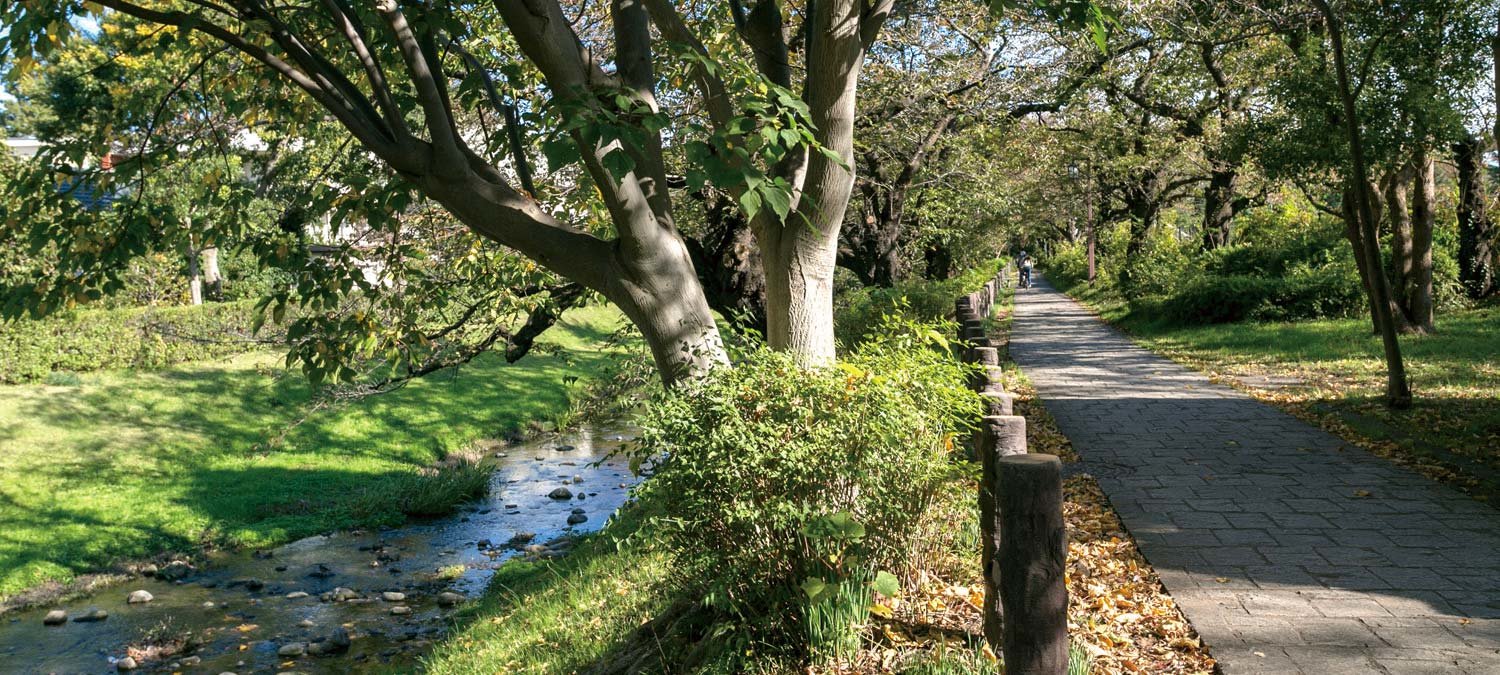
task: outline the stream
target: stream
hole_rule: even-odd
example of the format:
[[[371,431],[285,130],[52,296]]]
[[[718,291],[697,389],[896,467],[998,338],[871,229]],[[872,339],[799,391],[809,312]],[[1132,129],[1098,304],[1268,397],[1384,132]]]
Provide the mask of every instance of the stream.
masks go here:
[[[413,670],[432,643],[447,635],[455,608],[481,595],[498,565],[518,555],[542,558],[565,555],[573,535],[597,530],[626,500],[634,481],[626,459],[607,456],[628,439],[629,430],[586,428],[573,433],[517,444],[485,443],[487,461],[496,463],[488,494],[450,515],[378,531],[353,531],[306,538],[274,549],[211,554],[194,569],[169,564],[152,577],[135,577],[77,600],[0,615],[0,673],[103,673],[118,672],[250,673],[273,672],[332,673],[373,670]],[[187,646],[180,643],[187,633],[197,638]]]

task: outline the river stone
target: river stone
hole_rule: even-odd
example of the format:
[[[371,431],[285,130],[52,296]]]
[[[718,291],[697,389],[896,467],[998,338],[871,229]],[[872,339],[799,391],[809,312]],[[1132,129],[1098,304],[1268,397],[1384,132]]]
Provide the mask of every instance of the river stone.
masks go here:
[[[381,594],[382,599],[388,602],[401,602],[405,600],[406,596],[404,593],[391,591],[388,591]]]
[[[576,446],[570,445],[558,445],[555,449],[560,452],[565,452],[574,450]]]
[[[159,571],[159,567],[155,564],[147,563],[137,568],[136,572],[143,576],[155,576]]]
[[[572,478],[572,483],[577,484],[582,483],[584,480],[581,475],[574,475]]]
[[[308,653],[315,655],[325,655],[341,653],[348,650],[351,645],[351,639],[347,631],[343,627],[338,627],[334,631],[312,643],[308,645]]]
[[[109,615],[105,610],[99,609],[94,609],[86,614],[80,615],[73,618],[73,622],[85,623],[98,622],[107,619]]]
[[[585,509],[581,508],[576,508],[571,511],[571,513],[576,514],[584,514],[586,513]]]
[[[464,596],[458,593],[452,592],[442,592],[437,597],[437,601],[440,606],[447,607],[451,607],[460,604],[464,601]]]
[[[572,499],[573,493],[567,488],[563,487],[559,487],[550,492],[548,496],[553,499],[562,500]]]
[[[285,599],[299,599],[306,598],[310,595],[306,592],[302,591],[296,591],[286,594]]]
[[[115,662],[116,669],[120,671],[127,671],[134,670],[140,666],[138,664],[134,658],[127,656]]]
[[[307,651],[307,644],[299,642],[297,643],[291,643],[281,646],[277,652],[278,656],[285,657],[298,657],[304,655]]]
[[[168,563],[157,571],[155,576],[160,579],[167,581],[174,581],[182,579],[189,575],[192,571],[192,566],[184,561],[177,560]]]
[[[180,664],[185,667],[191,667],[196,666],[202,661],[201,657],[195,656],[188,656],[181,659]]]
[[[43,619],[44,625],[52,626],[61,625],[67,622],[67,616],[65,610],[50,610]]]
[[[304,619],[298,623],[298,627],[309,628],[313,627],[317,624],[309,619]]]
[[[127,604],[142,604],[151,602],[154,598],[152,594],[145,590],[137,590],[128,594],[127,599]]]
[[[570,525],[580,524],[586,522],[588,519],[586,515],[582,513],[576,513],[576,512],[569,515],[566,522]]]
[[[202,605],[203,608],[208,609],[212,609],[216,606],[214,602],[210,601],[205,601]]]
[[[391,607],[390,614],[395,615],[409,615],[412,611],[410,607],[402,605]]]
[[[507,542],[510,547],[521,547],[533,540],[535,536],[535,533],[525,532],[518,532],[511,537]]]

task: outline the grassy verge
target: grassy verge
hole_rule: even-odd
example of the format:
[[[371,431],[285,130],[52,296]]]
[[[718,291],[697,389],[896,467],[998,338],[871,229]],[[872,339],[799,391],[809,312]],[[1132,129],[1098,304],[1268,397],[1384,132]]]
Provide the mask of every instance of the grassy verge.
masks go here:
[[[1466,490],[1477,499],[1500,504],[1500,306],[1493,305],[1439,315],[1436,334],[1402,337],[1403,352],[1416,401],[1409,411],[1390,410],[1382,404],[1385,369],[1380,343],[1365,318],[1275,323],[1241,323],[1201,326],[1176,325],[1136,311],[1118,298],[1090,289],[1074,289],[1069,291],[1144,346],[1204,372],[1384,456]]]
[[[310,390],[302,379],[281,369],[275,354],[251,354],[148,372],[116,371],[82,375],[69,385],[0,386],[0,600],[41,584],[68,581],[120,561],[220,545],[263,546],[333,529],[400,522],[404,515],[442,508],[428,499],[434,486],[414,482],[414,472],[477,438],[497,436],[534,420],[552,418],[567,411],[574,380],[602,373],[619,354],[600,346],[622,323],[617,312],[607,307],[572,311],[543,341],[562,348],[535,354],[512,366],[489,354],[452,373],[439,374],[386,394],[323,409],[309,404]],[[465,490],[460,480],[446,499],[451,502]]]
[[[539,562],[512,561],[498,570],[485,595],[456,618],[459,627],[450,638],[439,644],[425,664],[428,672],[458,675],[504,673],[565,673],[586,671],[593,664],[604,662],[627,644],[631,632],[663,611],[673,599],[663,583],[669,566],[666,556],[639,539],[629,538],[640,526],[628,516],[616,518],[604,531],[583,540],[566,558]],[[671,655],[662,655],[669,666]]]

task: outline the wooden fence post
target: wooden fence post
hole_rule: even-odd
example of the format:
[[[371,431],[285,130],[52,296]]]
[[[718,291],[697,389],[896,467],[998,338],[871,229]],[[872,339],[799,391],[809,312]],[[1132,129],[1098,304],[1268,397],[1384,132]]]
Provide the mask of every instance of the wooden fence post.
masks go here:
[[[979,495],[981,538],[981,562],[986,591],[983,612],[983,633],[988,643],[998,652],[1003,646],[1000,598],[1000,574],[996,563],[1000,552],[1001,536],[997,497],[998,480],[996,472],[999,461],[1002,457],[1026,454],[1026,426],[1024,417],[1012,416],[987,416],[981,419],[974,446],[981,464],[981,475]]]
[[[985,416],[1008,416],[1013,415],[1014,407],[1014,394],[995,389],[987,389],[980,392],[985,404]]]
[[[996,558],[1003,615],[1003,649],[1006,672],[1011,675],[1066,675],[1068,666],[1066,566],[1066,537],[1063,513],[1062,466],[1058,457],[1039,453],[996,458],[1000,543]]]

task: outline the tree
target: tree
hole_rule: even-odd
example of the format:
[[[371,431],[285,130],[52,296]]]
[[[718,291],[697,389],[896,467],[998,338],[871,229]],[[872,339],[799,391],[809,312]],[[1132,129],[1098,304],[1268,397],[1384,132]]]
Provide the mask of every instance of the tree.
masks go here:
[[[333,0],[284,6],[249,0],[180,4],[143,0],[101,0],[98,5],[160,27],[168,49],[207,52],[228,48],[259,78],[277,76],[304,92],[326,117],[336,121],[395,180],[446,210],[466,227],[615,302],[643,333],[663,379],[669,383],[726,362],[726,356],[686,245],[676,226],[666,165],[678,151],[696,171],[685,172],[697,188],[709,182],[733,195],[753,228],[766,273],[768,341],[811,365],[833,359],[832,276],[837,236],[853,181],[852,131],[860,66],[891,7],[891,2],[822,1],[800,12],[773,0],[719,7],[614,1],[606,14],[577,23],[553,0],[452,7],[385,0],[370,8]],[[499,162],[508,144],[501,134],[476,133],[475,120],[497,113],[485,91],[494,63],[545,90],[549,100],[529,118],[545,131],[549,164],[580,166],[578,182],[592,187],[608,215],[608,227],[592,232],[517,187],[524,156]],[[72,17],[88,12],[80,2],[10,4],[0,14],[10,27],[4,49],[19,72],[49,53]],[[659,66],[684,74],[685,88],[662,88]],[[667,115],[668,103],[681,103],[687,116]],[[735,41],[719,40],[730,24]],[[792,75],[806,73],[795,89]]]
[[[1380,259],[1376,227],[1376,212],[1372,198],[1368,166],[1365,158],[1361,127],[1346,55],[1341,18],[1325,0],[1312,0],[1327,21],[1327,28],[1338,94],[1344,113],[1343,126],[1347,134],[1351,169],[1351,192],[1354,204],[1350,213],[1359,221],[1361,244],[1366,263],[1375,321],[1381,337],[1387,365],[1386,399],[1389,406],[1396,408],[1410,407],[1411,394],[1400,349],[1394,317],[1391,312],[1390,289]]]

